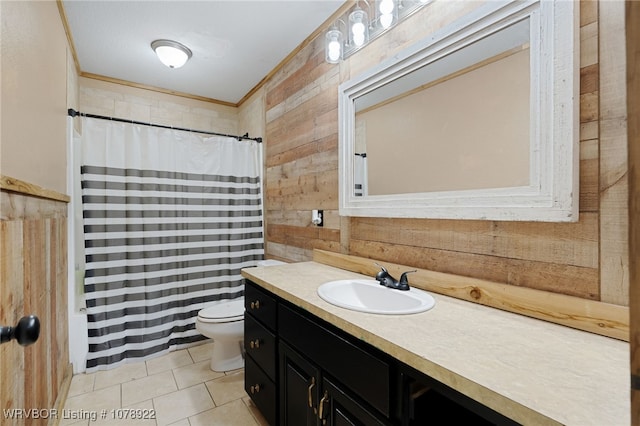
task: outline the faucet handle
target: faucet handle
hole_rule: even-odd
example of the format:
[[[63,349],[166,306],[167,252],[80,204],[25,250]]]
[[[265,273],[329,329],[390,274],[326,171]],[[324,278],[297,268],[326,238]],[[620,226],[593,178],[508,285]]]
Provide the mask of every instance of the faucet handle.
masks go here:
[[[417,272],[417,270],[410,270],[412,271],[407,271],[402,273],[400,278],[399,283],[401,285],[407,285],[408,287],[408,281],[407,274]]]
[[[385,267],[379,264],[374,262],[375,265],[381,268],[381,271],[378,272],[375,277],[376,280],[382,283],[386,278],[390,277],[390,275]]]

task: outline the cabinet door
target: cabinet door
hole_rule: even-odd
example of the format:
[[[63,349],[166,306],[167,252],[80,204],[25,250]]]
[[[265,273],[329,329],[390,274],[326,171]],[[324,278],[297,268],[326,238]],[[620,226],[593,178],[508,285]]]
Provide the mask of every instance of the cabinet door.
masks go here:
[[[336,378],[346,388],[351,392],[364,400],[382,415],[387,417],[391,417],[391,366],[388,358],[372,347],[366,346],[352,337],[346,336],[328,324],[324,323],[320,319],[280,304],[278,311],[278,333],[280,340],[285,341],[299,353],[308,357],[325,375]]]
[[[318,389],[320,385],[320,378],[318,369],[283,342],[279,345],[280,371],[280,417],[282,425],[297,426],[316,426],[318,421],[317,413],[318,399]]]
[[[329,379],[325,377],[322,380],[322,397],[319,402],[318,411],[318,417],[321,421],[322,426],[379,426],[390,425],[389,421],[379,417],[341,390],[340,386],[335,384]]]

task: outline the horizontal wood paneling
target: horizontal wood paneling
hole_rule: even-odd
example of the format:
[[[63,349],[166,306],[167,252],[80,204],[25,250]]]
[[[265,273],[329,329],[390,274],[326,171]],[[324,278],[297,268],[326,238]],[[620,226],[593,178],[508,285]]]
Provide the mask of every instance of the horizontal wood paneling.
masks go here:
[[[580,71],[580,94],[581,98],[580,121],[581,125],[580,138],[580,185],[579,204],[581,212],[597,212],[599,207],[599,178],[598,171],[599,167],[598,114],[599,74],[599,65],[597,61],[597,1],[590,1],[581,3],[581,25],[583,29],[581,33],[581,59],[582,67]]]
[[[598,300],[599,294],[598,244],[597,238],[598,220],[597,214],[582,214],[579,223],[565,224],[472,221],[425,221],[402,219],[352,218],[351,225],[350,253],[358,256],[369,257],[396,263],[408,264],[427,269],[567,294]]]
[[[340,79],[338,68],[325,63],[322,43],[318,39],[304,48],[266,84],[266,134],[265,211],[267,254],[271,257],[287,260],[304,260],[310,258],[313,248],[340,251],[340,223],[337,213],[338,155],[337,87]],[[316,227],[311,224],[311,213],[313,209],[324,209],[324,227]]]
[[[366,239],[384,244],[391,243],[420,247],[426,247],[465,253],[472,253],[540,262],[556,263],[595,268],[598,266],[597,231],[598,227],[597,214],[583,214],[579,222],[570,224],[560,223],[471,221],[357,218],[352,221],[351,235],[352,239]]]
[[[1,408],[48,409],[54,407],[65,378],[69,371],[67,303],[67,203],[8,192],[3,190],[0,195],[3,210],[0,222],[0,324],[12,326],[24,315],[34,314],[39,317],[41,325],[40,337],[36,343],[27,347],[20,346],[14,341],[0,345],[0,404]],[[14,424],[33,424],[28,421],[19,421]]]
[[[308,144],[331,135],[337,135],[337,91],[323,90],[316,96],[285,112],[280,116],[267,123],[267,133],[271,139],[267,149],[270,156],[283,153],[291,149],[295,149],[301,145]],[[337,149],[337,137],[335,140]]]
[[[400,259],[406,264],[425,269],[508,284],[575,296],[598,301],[599,279],[599,269],[541,262],[537,262],[485,255],[394,244],[380,244],[375,242],[352,239],[350,243],[351,254],[374,259],[378,262],[394,262],[394,259]]]

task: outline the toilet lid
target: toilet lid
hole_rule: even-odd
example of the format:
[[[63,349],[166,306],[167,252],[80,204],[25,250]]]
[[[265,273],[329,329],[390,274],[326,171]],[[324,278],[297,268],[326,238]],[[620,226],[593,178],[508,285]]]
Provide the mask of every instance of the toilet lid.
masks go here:
[[[198,312],[198,319],[204,322],[228,322],[242,320],[245,311],[243,298],[227,302],[219,303],[203,309]]]

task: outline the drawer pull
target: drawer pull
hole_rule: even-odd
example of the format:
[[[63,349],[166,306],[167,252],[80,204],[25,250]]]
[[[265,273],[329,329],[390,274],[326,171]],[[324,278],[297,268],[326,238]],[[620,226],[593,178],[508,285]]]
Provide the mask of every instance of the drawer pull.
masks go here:
[[[253,349],[258,349],[260,346],[260,341],[259,339],[255,339],[250,341],[250,348]]]
[[[250,303],[250,307],[252,310],[256,310],[260,308],[260,301],[258,300],[255,301]]]
[[[315,386],[315,377],[311,377],[311,383],[308,388],[308,404],[310,408],[313,408],[313,404],[312,391]],[[315,409],[314,412],[316,411]]]
[[[329,391],[325,390],[324,394],[319,404],[319,411],[318,416],[320,420],[322,420],[323,424],[327,423],[325,418],[324,420],[325,412],[325,404],[329,402],[329,397],[328,392]]]
[[[255,394],[259,392],[261,389],[260,385],[259,384],[255,384],[255,385],[250,386],[250,390],[251,394]]]

